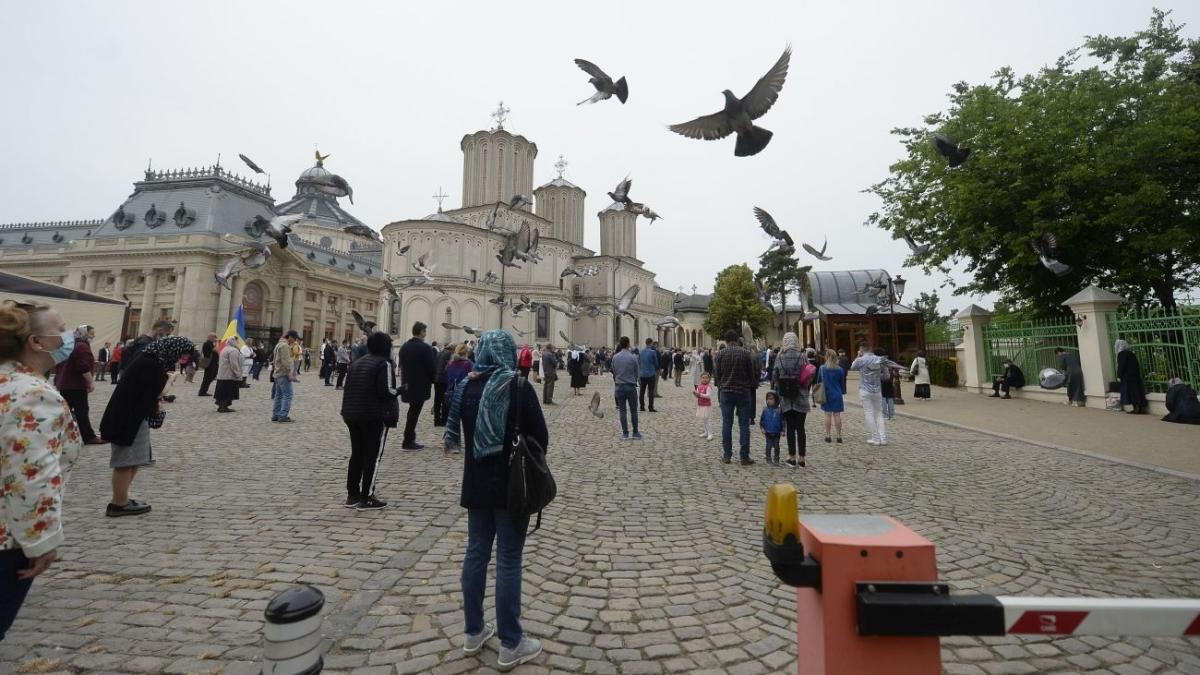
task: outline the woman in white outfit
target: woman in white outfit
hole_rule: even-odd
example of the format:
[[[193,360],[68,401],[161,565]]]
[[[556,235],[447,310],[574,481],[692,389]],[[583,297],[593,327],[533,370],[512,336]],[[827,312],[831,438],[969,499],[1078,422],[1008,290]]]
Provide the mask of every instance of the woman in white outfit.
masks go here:
[[[701,376],[703,372],[703,353],[696,347],[690,357],[690,366],[691,376],[693,380],[693,388],[699,386]]]
[[[910,367],[910,372],[914,379],[914,383],[915,387],[914,396],[917,400],[928,400],[931,398],[930,389],[930,375],[924,350],[919,350]]]

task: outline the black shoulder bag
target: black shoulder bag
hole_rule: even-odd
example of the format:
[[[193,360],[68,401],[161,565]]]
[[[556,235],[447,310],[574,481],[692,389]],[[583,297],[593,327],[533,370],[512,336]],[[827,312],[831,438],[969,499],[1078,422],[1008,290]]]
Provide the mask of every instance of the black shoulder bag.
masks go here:
[[[513,431],[509,441],[511,454],[509,460],[507,509],[510,513],[527,516],[537,513],[537,519],[533,532],[541,527],[542,510],[554,500],[558,488],[546,461],[546,451],[535,439],[529,438],[520,431],[521,396],[525,380],[514,373],[509,412]]]

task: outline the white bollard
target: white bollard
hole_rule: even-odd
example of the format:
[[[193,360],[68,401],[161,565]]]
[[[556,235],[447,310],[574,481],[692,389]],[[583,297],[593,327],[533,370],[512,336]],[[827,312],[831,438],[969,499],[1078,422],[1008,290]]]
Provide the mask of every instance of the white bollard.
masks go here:
[[[264,630],[263,675],[314,675],[322,671],[323,659],[320,653],[321,627],[321,613],[324,603],[323,594],[315,587],[304,585],[286,589],[273,597],[264,612],[266,621]]]

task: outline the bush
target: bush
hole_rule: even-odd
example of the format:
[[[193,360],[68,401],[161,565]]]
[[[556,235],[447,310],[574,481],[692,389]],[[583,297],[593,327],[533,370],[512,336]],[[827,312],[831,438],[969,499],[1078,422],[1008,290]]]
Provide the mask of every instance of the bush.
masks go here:
[[[930,380],[933,385],[949,387],[956,387],[960,384],[956,366],[957,359],[930,358],[927,360],[930,371]]]

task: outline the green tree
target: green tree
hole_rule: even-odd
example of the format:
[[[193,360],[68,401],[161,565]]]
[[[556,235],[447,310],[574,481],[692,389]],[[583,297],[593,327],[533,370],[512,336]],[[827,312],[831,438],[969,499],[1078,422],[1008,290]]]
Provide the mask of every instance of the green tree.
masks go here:
[[[795,256],[795,248],[776,248],[761,255],[759,259],[760,266],[754,277],[763,287],[770,297],[779,299],[784,327],[790,325],[786,311],[787,299],[792,292],[803,294],[808,272],[812,266],[801,267]]]
[[[1156,9],[1148,28],[1130,37],[1087,36],[1082,48],[1097,64],[1083,68],[1079,49],[1073,49],[1048,68],[1020,77],[1007,67],[999,69],[988,84],[954,84],[948,111],[927,116],[922,127],[897,128],[908,156],[891,166],[891,176],[867,190],[881,197],[882,207],[867,220],[897,236],[906,233],[932,247],[914,260],[928,272],[963,261],[973,279],[955,290],[955,294],[996,292],[1016,310],[1039,316],[1062,312],[1061,301],[1090,282],[1114,289],[1140,305],[1155,300],[1165,308],[1175,308],[1175,293],[1200,284],[1200,89],[1200,41],[1182,39],[1181,28]],[[964,164],[953,169],[930,148],[931,131],[945,131],[973,152]],[[1057,237],[1060,260],[1074,268],[1061,279],[1041,266],[1030,245],[1050,232]]]
[[[938,312],[938,306],[940,299],[936,290],[931,293],[927,292],[921,292],[918,298],[912,303],[912,307],[921,313],[924,321],[927,326],[943,322],[944,318]]]
[[[725,331],[732,329],[740,331],[741,321],[748,321],[756,335],[763,335],[770,326],[771,314],[758,299],[752,273],[746,264],[728,266],[717,275],[704,326],[704,330],[716,339],[723,339]]]

